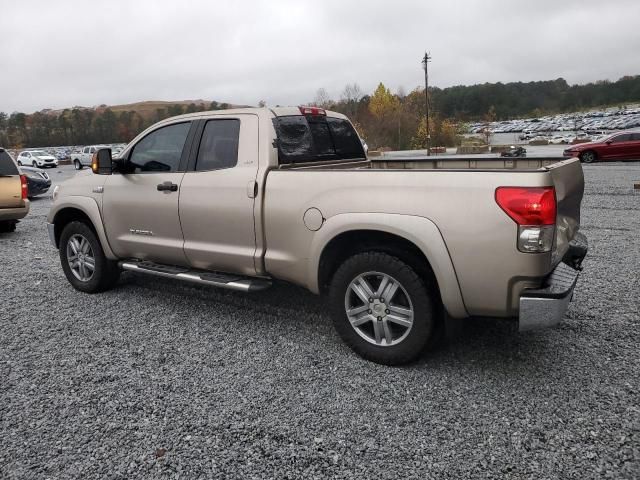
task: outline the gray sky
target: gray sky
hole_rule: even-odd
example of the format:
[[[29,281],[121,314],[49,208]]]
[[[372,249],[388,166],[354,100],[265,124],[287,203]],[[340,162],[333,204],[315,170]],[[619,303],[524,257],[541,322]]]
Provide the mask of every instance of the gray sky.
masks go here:
[[[640,73],[640,31],[636,24],[640,16],[640,0],[483,0],[438,1],[418,0],[348,0],[176,1],[146,0],[72,1],[0,0],[2,39],[0,43],[0,111],[31,111],[80,105],[116,104],[147,100],[215,99],[222,102],[255,104],[263,98],[269,104],[301,104],[314,98],[317,88],[324,87],[332,98],[338,98],[346,83],[356,82],[369,94],[381,80],[394,91],[401,85],[408,91],[423,83],[420,61],[425,49],[431,50],[430,83],[440,87],[487,82],[544,80],[562,77],[573,84]]]

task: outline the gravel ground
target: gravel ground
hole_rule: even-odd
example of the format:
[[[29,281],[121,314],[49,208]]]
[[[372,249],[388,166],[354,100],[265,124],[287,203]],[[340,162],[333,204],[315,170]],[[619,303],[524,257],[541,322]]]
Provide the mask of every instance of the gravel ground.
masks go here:
[[[557,328],[520,335],[508,321],[466,320],[447,345],[405,368],[388,368],[362,360],[344,346],[333,330],[322,302],[303,290],[283,284],[253,296],[125,274],[115,290],[93,297],[74,291],[64,278],[56,252],[49,246],[44,223],[50,200],[35,200],[30,216],[19,224],[17,233],[0,235],[0,479],[52,478],[464,478],[640,478],[640,320],[639,279],[640,196],[632,191],[633,180],[640,181],[640,163],[586,166],[587,193],[583,206],[583,230],[590,239],[590,252],[566,320]]]

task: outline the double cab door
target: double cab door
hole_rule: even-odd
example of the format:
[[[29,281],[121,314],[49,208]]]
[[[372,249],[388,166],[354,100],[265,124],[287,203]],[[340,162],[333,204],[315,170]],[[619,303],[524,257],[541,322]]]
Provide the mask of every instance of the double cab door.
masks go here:
[[[256,248],[254,217],[254,186],[258,168],[258,119],[254,114],[239,115],[217,115],[206,119],[186,120],[160,126],[147,133],[124,153],[127,167],[122,172],[111,175],[104,184],[103,201],[103,216],[107,235],[111,248],[118,257],[150,260],[155,262],[246,275],[255,275],[254,255]]]

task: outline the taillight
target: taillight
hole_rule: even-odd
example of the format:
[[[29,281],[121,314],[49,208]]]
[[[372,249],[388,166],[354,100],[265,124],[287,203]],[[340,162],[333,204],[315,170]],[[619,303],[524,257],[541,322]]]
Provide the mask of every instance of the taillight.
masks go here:
[[[498,187],[495,193],[495,201],[518,226],[518,250],[527,253],[538,253],[551,251],[553,244],[557,210],[557,205],[554,187]]]
[[[299,109],[302,115],[324,116],[326,116],[326,112],[323,108],[314,107],[300,106]]]
[[[27,177],[24,175],[20,175],[21,183],[21,197],[23,200],[28,198],[28,188]]]

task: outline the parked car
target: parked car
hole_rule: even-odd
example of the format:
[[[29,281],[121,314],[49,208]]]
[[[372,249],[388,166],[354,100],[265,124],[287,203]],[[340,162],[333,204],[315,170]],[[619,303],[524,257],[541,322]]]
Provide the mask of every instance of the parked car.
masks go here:
[[[355,129],[344,115],[314,107],[279,107],[271,109],[238,109],[179,116],[154,124],[135,138],[115,162],[109,149],[98,150],[90,175],[78,175],[56,187],[47,221],[50,238],[59,252],[61,266],[70,284],[79,291],[91,293],[107,290],[116,283],[121,270],[247,292],[268,288],[275,279],[293,282],[326,297],[335,328],[346,343],[363,357],[385,364],[399,364],[414,360],[442,329],[445,311],[452,317],[484,316],[518,318],[521,331],[559,323],[571,299],[581,262],[587,251],[586,239],[578,232],[584,180],[579,160],[481,158],[443,168],[430,157],[412,157],[410,162],[367,158]]]
[[[58,159],[55,157],[41,150],[34,150],[30,151],[24,151],[20,153],[17,159],[18,166],[31,166],[35,168],[39,167],[42,168],[46,167],[53,168],[58,166]]]
[[[0,232],[11,232],[15,230],[17,222],[28,214],[30,205],[27,195],[27,180],[25,176],[21,175],[13,158],[2,148],[0,148]]]
[[[20,172],[27,178],[27,189],[28,193],[27,195],[29,199],[47,192],[51,185],[51,179],[47,173],[37,168],[23,166],[19,168]]]
[[[581,143],[564,150],[564,157],[578,157],[583,163],[591,163],[596,161],[619,160],[640,160],[640,132],[618,132],[600,139],[594,142]]]
[[[103,145],[91,145],[84,147],[78,152],[71,153],[70,157],[71,161],[74,166],[76,170],[80,170],[86,166],[90,166],[91,164],[94,153],[101,148],[107,148]]]
[[[501,153],[502,158],[503,157],[526,157],[527,151],[524,147],[520,146],[515,146],[511,145],[509,149]]]
[[[568,143],[566,137],[567,136],[563,136],[558,135],[551,137],[548,140],[549,144],[556,144],[554,145],[560,144],[564,144]]]

